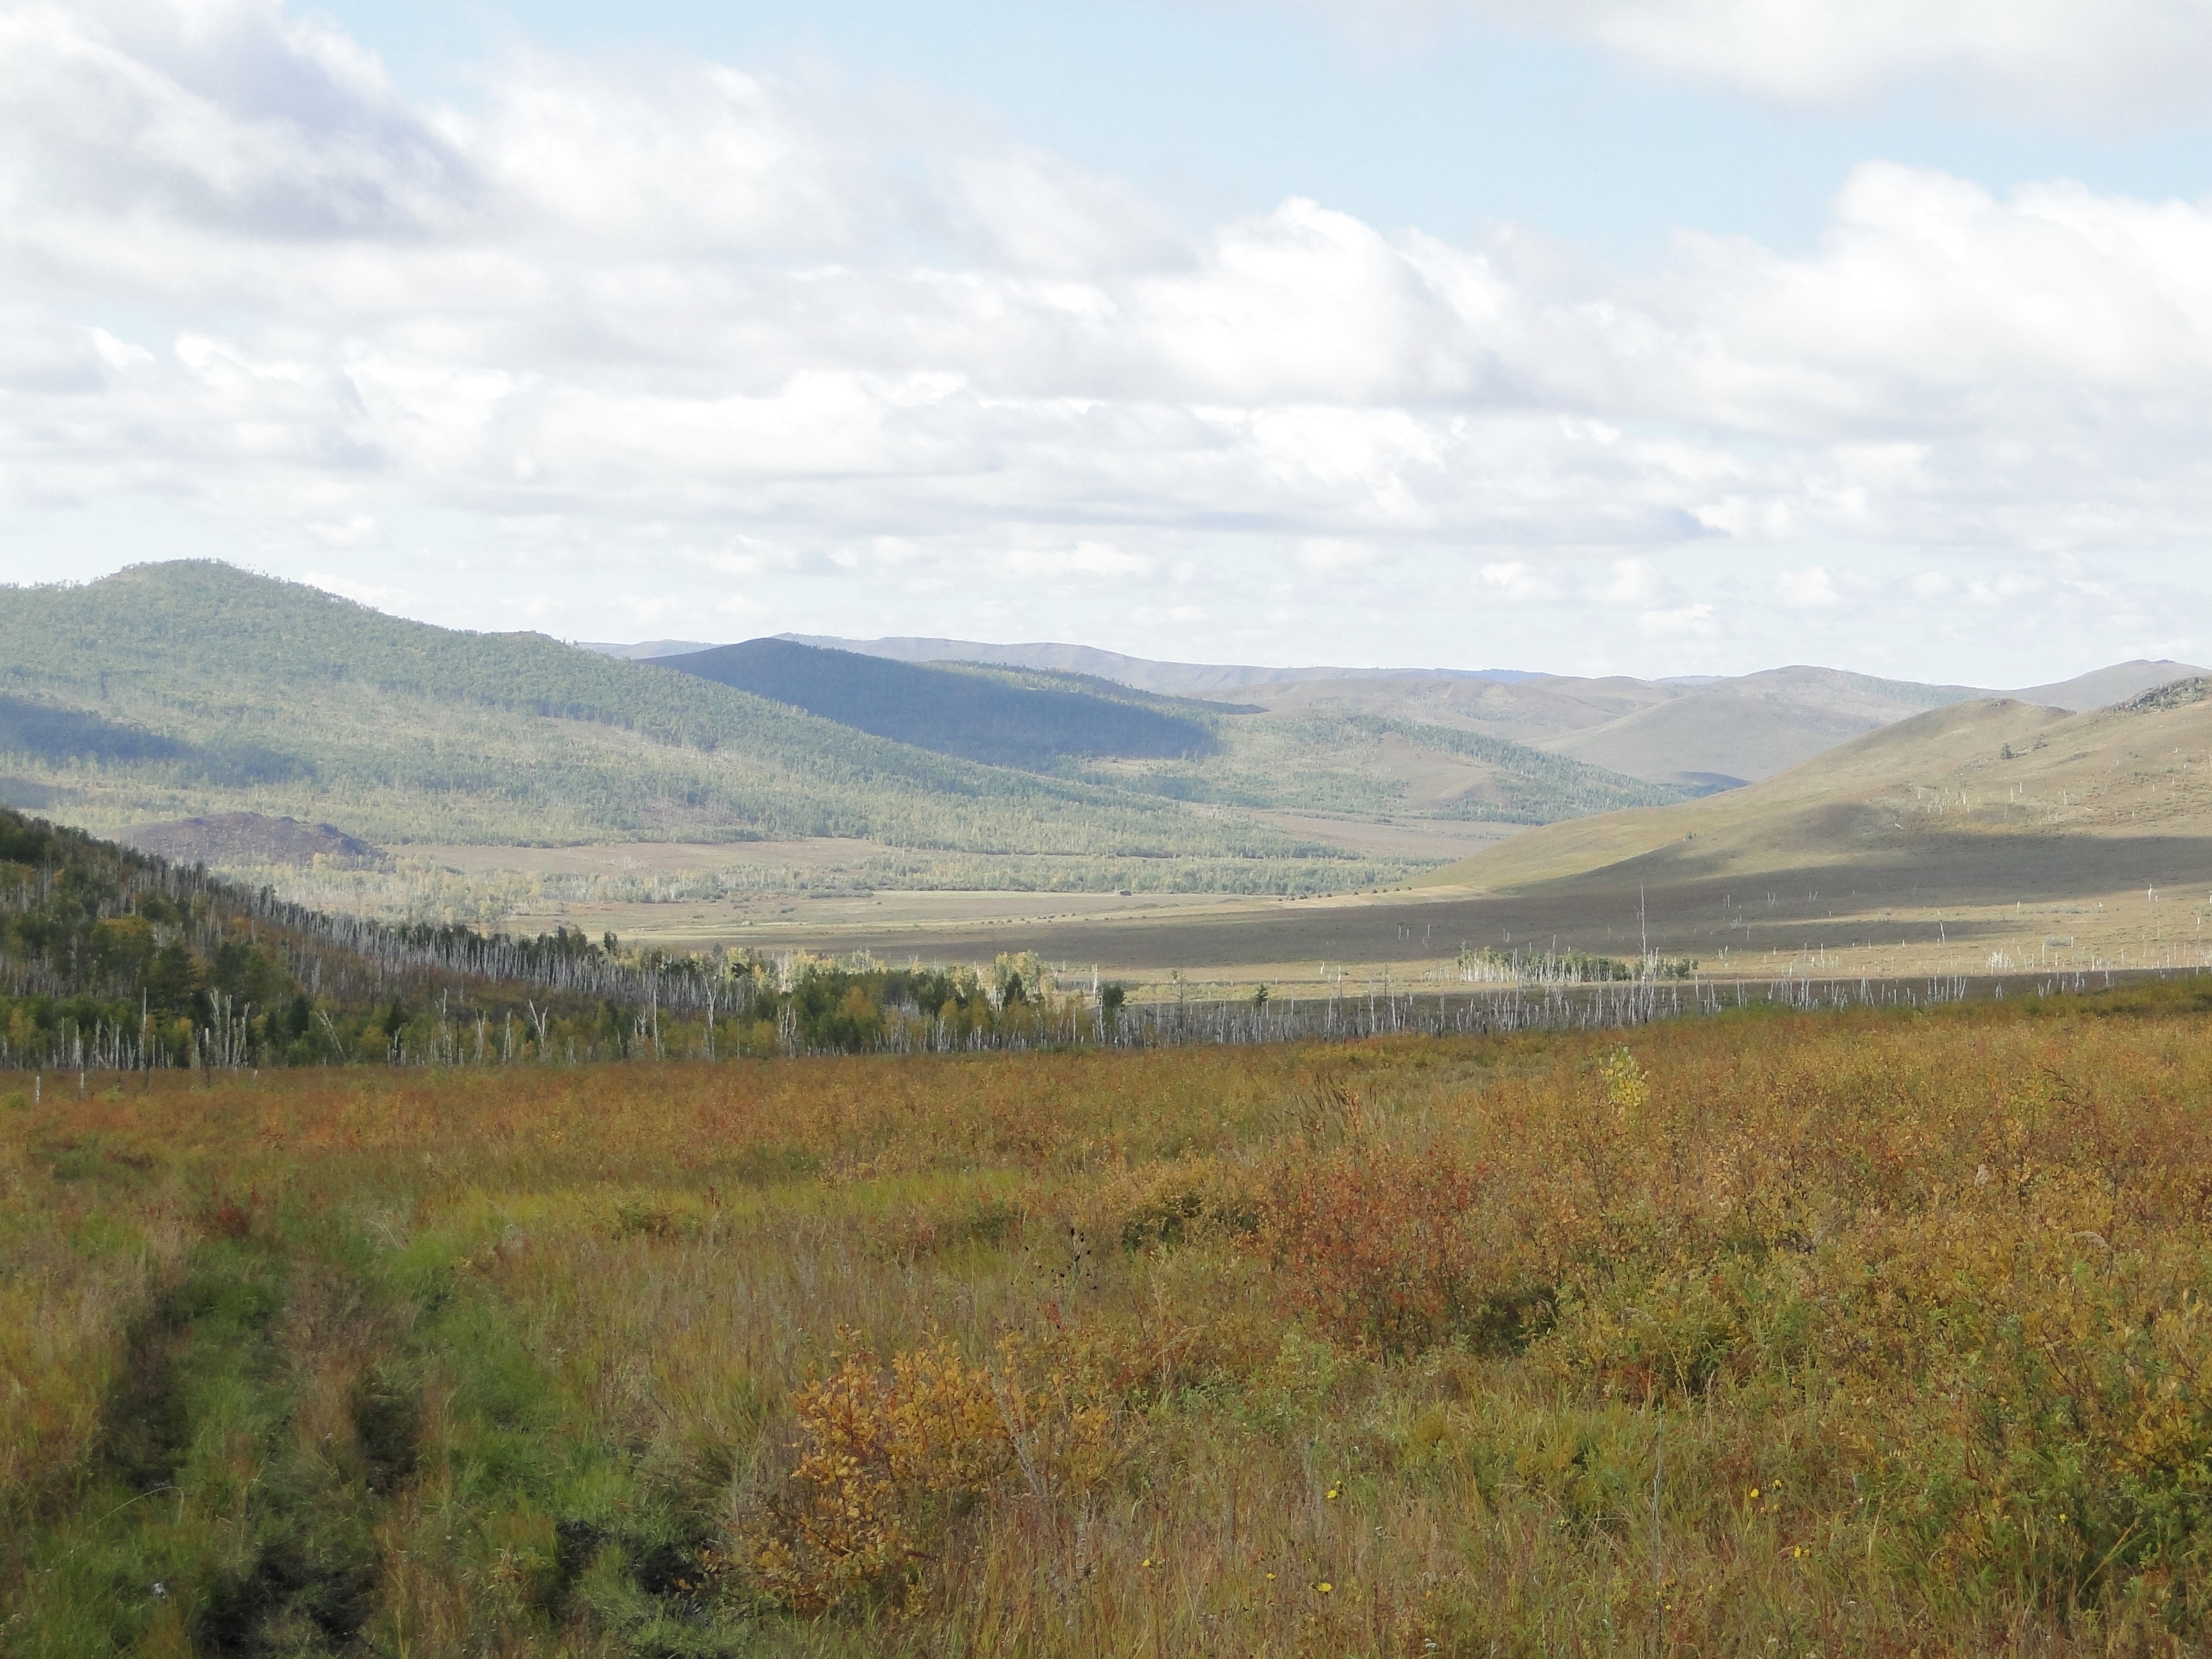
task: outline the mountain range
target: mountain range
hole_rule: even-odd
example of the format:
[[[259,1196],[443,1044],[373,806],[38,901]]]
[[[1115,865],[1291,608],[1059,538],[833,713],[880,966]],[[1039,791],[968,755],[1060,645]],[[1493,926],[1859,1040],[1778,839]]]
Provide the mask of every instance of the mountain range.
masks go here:
[[[375,845],[842,838],[929,856],[902,861],[901,880],[1260,891],[1357,889],[1409,876],[1420,864],[1351,844],[1344,828],[1401,816],[1459,823],[1522,824],[1676,798],[1679,793],[1506,738],[1354,711],[1269,713],[1249,703],[1164,698],[1112,682],[1043,670],[908,665],[783,641],[628,661],[532,634],[477,634],[433,627],[210,561],[137,566],[88,585],[0,588],[0,798],[100,831],[244,812],[321,824]]]
[[[1741,676],[1641,679],[1623,676],[1591,678],[1505,670],[1273,669],[1152,661],[1068,644],[994,646],[974,641],[900,638],[860,641],[787,635],[804,643],[912,662],[967,661],[1069,670],[1146,690],[1204,697],[1229,696],[1276,714],[1370,716],[1472,732],[1544,749],[1650,782],[1705,793],[1771,777],[1850,738],[1937,707],[1981,698],[2008,698],[2078,712],[2111,705],[2154,686],[2203,672],[2191,664],[2136,659],[2047,684],[2006,690],[1895,680],[1823,667],[1789,666]]]
[[[137,566],[89,585],[0,588],[0,799],[107,834],[181,822],[177,846],[305,848],[283,819],[383,849],[424,842],[535,847],[629,841],[738,843],[837,838],[884,860],[884,884],[1278,893],[1355,891],[1402,883],[1512,829],[1589,819],[1595,836],[1701,794],[1752,811],[1761,780],[1935,714],[1988,706],[1973,687],[1913,684],[1802,666],[1722,680],[1585,679],[1516,672],[1306,671],[1143,662],[1071,647],[985,647],[969,641],[893,641],[907,656],[774,639],[674,653],[639,647],[629,659],[536,635],[441,629],[210,561]],[[2194,674],[2185,664],[2136,662],[2020,694],[2008,703],[2057,720]],[[1042,665],[907,659],[938,649],[1049,657]],[[1514,846],[1511,860],[1579,842],[1558,828]]]

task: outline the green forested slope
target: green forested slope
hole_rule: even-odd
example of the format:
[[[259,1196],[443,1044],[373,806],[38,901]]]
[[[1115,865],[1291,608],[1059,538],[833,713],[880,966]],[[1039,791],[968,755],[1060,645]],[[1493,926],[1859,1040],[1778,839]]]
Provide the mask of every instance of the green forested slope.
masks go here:
[[[1200,706],[1059,676],[969,668],[916,670],[1030,712],[1075,709],[1099,730],[1017,731],[1038,753],[1029,770],[929,751],[656,663],[624,662],[533,634],[473,635],[398,619],[314,590],[205,562],[139,566],[87,586],[0,588],[0,797],[96,830],[197,814],[245,810],[332,823],[370,841],[525,843],[853,836],[946,860],[1058,860],[1048,885],[1154,886],[1152,860],[1173,861],[1176,886],[1243,891],[1319,890],[1401,878],[1406,869],[1357,858],[1253,816],[1268,811],[1370,819],[1395,815],[1533,823],[1673,798],[1670,793],[1521,745],[1408,721]]]
[[[866,836],[902,845],[973,851],[1220,856],[1287,855],[1297,849],[1279,833],[1233,819],[1206,817],[1131,792],[975,764],[885,740],[696,678],[602,657],[538,635],[465,634],[393,618],[314,590],[205,562],[140,566],[85,586],[0,589],[0,687],[15,717],[0,719],[7,772],[52,790],[60,814],[94,825],[233,806],[329,817],[373,840],[574,841],[608,836]]]

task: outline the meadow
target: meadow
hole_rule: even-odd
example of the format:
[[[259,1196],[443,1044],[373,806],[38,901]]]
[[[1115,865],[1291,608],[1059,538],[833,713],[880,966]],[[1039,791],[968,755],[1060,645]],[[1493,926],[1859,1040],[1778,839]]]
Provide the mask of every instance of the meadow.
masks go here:
[[[2212,988],[2191,980],[2095,996],[1821,1014],[1759,1009],[1619,1032],[1156,1050],[38,1077],[0,1082],[0,1650],[10,1654],[1999,1654],[2196,1652],[2212,1626]]]

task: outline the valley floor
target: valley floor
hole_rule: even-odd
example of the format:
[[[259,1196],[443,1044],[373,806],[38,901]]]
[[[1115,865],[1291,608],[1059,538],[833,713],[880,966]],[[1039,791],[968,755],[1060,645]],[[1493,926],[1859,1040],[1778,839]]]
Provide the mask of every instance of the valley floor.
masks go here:
[[[1482,953],[1581,951],[1632,962],[1644,956],[1695,961],[1698,977],[1756,981],[1796,977],[1887,979],[2200,967],[2212,960],[2212,843],[2131,848],[2100,842],[2079,870],[2052,872],[2005,860],[1950,866],[1936,859],[1894,872],[1818,867],[1645,888],[1595,878],[1504,895],[1415,885],[1370,896],[1305,898],[878,893],[763,899],[727,909],[641,905],[596,913],[626,938],[695,947],[719,944],[758,951],[870,951],[887,962],[989,961],[1000,951],[1030,949],[1072,972],[1122,980],[1139,999],[1171,994],[1170,981],[1224,991],[1265,985],[1291,995],[1389,974],[1401,985],[1462,986],[1498,975]]]

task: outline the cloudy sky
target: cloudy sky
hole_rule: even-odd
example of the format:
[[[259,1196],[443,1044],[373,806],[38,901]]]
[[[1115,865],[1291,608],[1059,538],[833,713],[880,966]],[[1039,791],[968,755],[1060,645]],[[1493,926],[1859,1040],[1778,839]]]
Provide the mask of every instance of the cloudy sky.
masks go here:
[[[0,580],[82,580],[142,560],[214,555],[438,623],[596,639],[738,639],[772,631],[1072,640],[1159,658],[1662,673],[1737,672],[1796,660],[2000,686],[2051,679],[2123,657],[2212,655],[2212,4],[2206,0],[643,0],[457,7],[447,0],[0,0]]]

